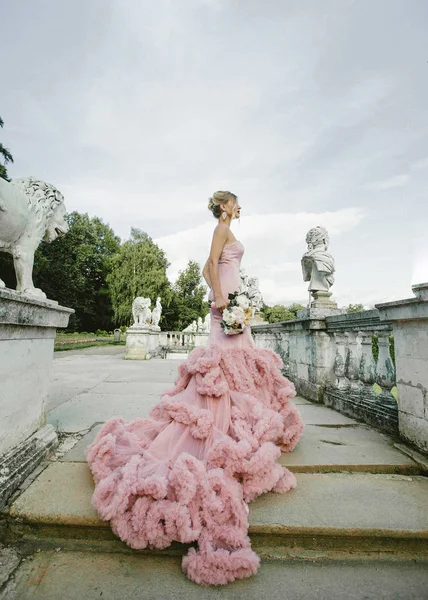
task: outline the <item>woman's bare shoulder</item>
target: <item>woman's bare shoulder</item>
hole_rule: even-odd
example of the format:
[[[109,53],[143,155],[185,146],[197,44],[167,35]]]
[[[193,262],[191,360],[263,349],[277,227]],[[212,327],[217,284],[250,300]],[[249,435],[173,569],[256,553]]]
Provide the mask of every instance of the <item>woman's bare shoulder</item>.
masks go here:
[[[229,228],[226,224],[220,223],[215,227],[215,228],[213,232],[213,237],[221,239],[226,240],[228,236]]]

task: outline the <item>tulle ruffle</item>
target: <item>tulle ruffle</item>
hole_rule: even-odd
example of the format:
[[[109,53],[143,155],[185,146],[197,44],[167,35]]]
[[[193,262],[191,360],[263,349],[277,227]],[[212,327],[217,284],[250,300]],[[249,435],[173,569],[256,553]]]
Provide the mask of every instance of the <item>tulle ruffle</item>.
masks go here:
[[[192,547],[183,559],[182,568],[190,579],[201,585],[219,585],[252,575],[257,571],[260,560],[251,548],[248,536],[248,502],[267,491],[282,493],[296,487],[296,479],[290,471],[276,462],[282,451],[290,451],[296,446],[303,430],[303,422],[295,406],[288,401],[295,395],[294,385],[281,375],[281,360],[273,351],[253,347],[224,349],[214,345],[206,348],[196,348],[179,368],[179,376],[173,389],[168,391],[147,418],[128,422],[116,416],[106,422],[87,451],[87,458],[96,485],[92,501],[101,518],[109,521],[115,534],[133,548],[165,548],[174,541],[185,543],[198,542],[198,548]]]

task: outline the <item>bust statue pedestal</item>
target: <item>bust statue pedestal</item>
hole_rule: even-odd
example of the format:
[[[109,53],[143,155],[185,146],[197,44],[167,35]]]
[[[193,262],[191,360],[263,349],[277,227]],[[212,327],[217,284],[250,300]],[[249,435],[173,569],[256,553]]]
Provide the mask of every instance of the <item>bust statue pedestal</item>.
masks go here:
[[[311,308],[328,308],[337,309],[337,304],[331,300],[332,292],[322,290],[312,291],[312,295],[314,299],[311,303]]]

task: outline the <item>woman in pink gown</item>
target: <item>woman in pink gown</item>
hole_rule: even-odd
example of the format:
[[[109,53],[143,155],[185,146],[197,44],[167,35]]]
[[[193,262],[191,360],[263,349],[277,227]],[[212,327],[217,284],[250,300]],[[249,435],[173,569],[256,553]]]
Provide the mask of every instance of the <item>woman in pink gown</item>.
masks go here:
[[[240,209],[236,196],[228,192],[217,192],[210,200],[209,208],[220,222],[214,233],[210,257],[203,273],[211,288],[210,299],[215,301],[211,309],[211,328],[207,347],[195,349],[181,366],[174,388],[166,392],[147,418],[126,422],[118,416],[107,421],[87,451],[87,459],[96,485],[92,502],[102,519],[109,520],[114,533],[134,549],[165,548],[175,541],[187,544],[197,542],[182,559],[183,570],[192,581],[202,585],[223,584],[255,574],[261,561],[251,548],[248,532],[248,503],[264,492],[284,493],[296,486],[295,476],[276,461],[282,452],[294,450],[303,430],[303,422],[295,406],[289,401],[295,394],[294,385],[281,374],[281,359],[272,351],[255,347],[249,328],[240,334],[227,336],[220,327],[222,309],[228,304],[227,295],[237,290],[240,282],[240,263],[245,248],[232,235],[229,225]]]

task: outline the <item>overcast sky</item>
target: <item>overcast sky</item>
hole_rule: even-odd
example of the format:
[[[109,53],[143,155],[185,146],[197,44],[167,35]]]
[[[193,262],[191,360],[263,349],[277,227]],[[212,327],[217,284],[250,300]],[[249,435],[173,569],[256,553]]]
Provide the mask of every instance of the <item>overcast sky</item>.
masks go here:
[[[234,233],[246,246],[243,264],[249,274],[259,276],[264,299],[270,304],[307,300],[300,264],[308,228],[323,224],[330,233],[330,250],[336,260],[336,282],[332,290],[339,305],[361,302],[366,305],[411,296],[411,282],[428,281],[428,2],[422,0],[75,0],[0,0],[0,44],[1,48],[0,113],[5,123],[0,139],[12,151],[16,163],[8,169],[12,177],[34,175],[55,185],[64,193],[67,209],[99,216],[124,240],[133,226],[145,230],[168,253],[172,281],[190,258],[202,262],[206,260],[215,221],[207,209],[208,197],[217,189],[230,189],[240,197],[242,220],[233,224]]]

